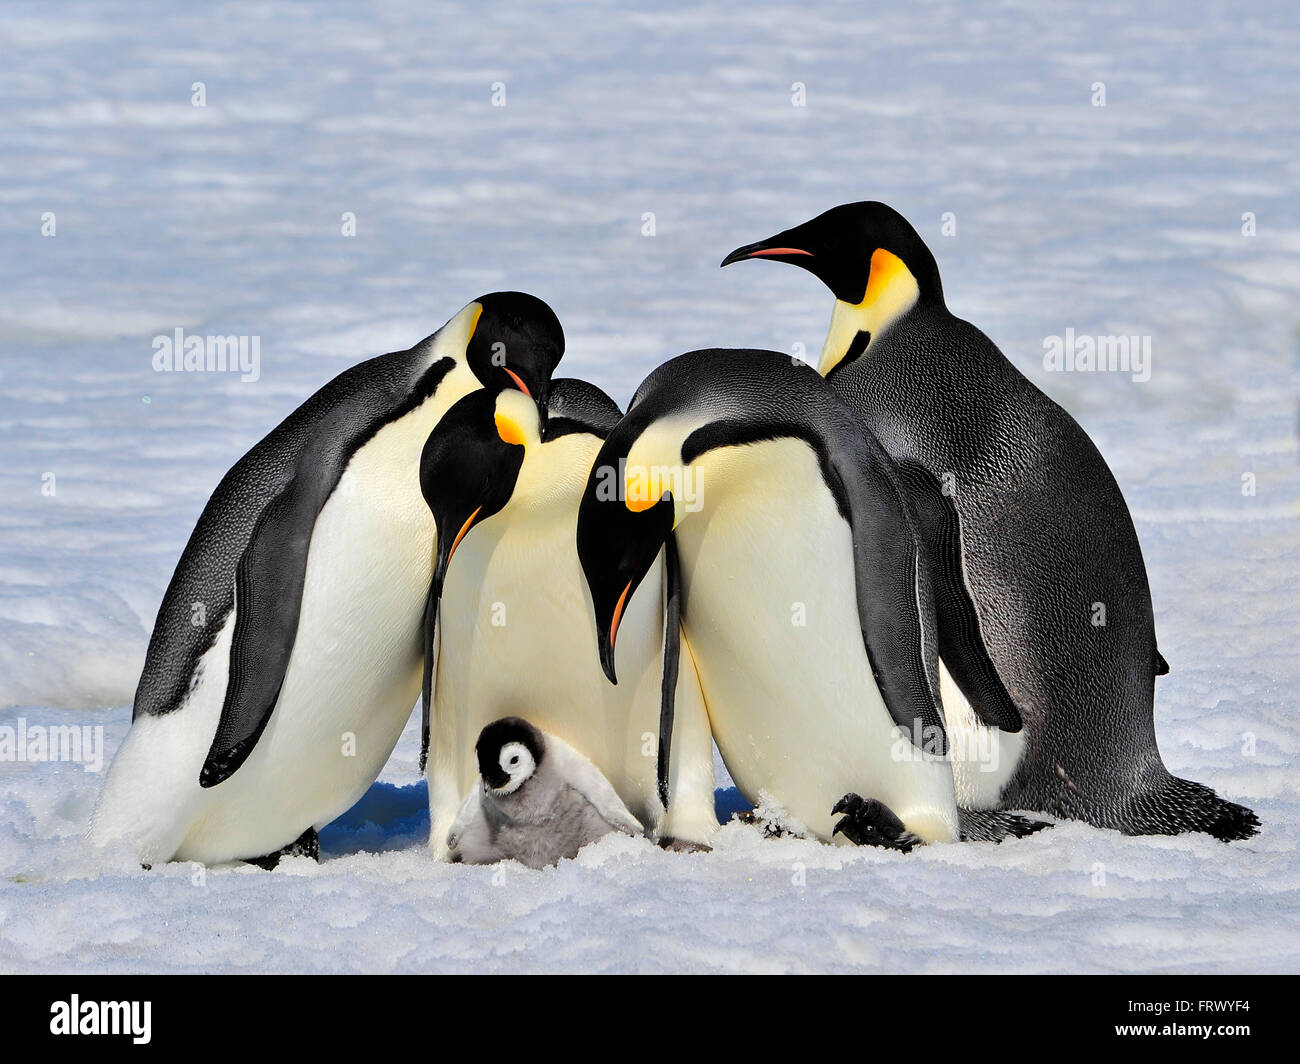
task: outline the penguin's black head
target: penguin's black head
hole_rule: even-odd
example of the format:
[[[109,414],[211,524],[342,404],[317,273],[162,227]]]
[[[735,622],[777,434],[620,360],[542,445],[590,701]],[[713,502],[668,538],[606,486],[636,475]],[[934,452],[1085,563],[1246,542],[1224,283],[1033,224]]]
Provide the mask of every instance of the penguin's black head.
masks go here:
[[[480,773],[485,785],[498,795],[504,796],[515,792],[531,777],[543,760],[545,753],[545,743],[541,732],[526,720],[516,717],[506,717],[488,724],[481,732],[476,744],[476,754]]]
[[[628,491],[627,449],[634,440],[634,426],[625,419],[607,439],[593,465],[579,508],[577,528],[577,551],[593,601],[601,665],[611,683],[616,683],[615,646],[619,626],[627,605],[675,527],[675,506],[670,490],[656,496]]]
[[[838,206],[807,222],[762,241],[735,249],[722,260],[722,267],[746,259],[771,259],[796,265],[817,276],[832,291],[838,303],[819,369],[825,376],[863,353],[870,342],[915,305],[943,305],[942,285],[934,256],[911,224],[893,208],[874,200]]]
[[[539,438],[538,419],[533,404],[513,388],[498,392],[480,388],[463,397],[445,413],[426,441],[420,461],[420,487],[437,525],[437,556],[433,586],[436,599],[440,594],[446,570],[457,547],[473,526],[503,509],[512,496],[528,445]]]
[[[565,340],[560,322],[550,307],[537,297],[522,292],[496,292],[475,300],[481,309],[465,352],[469,368],[487,389],[516,388],[535,402],[544,426],[547,413],[551,377],[564,352]]]
[[[733,250],[721,263],[722,267],[744,259],[765,258],[794,264],[816,275],[843,303],[862,303],[870,279],[875,252],[882,250],[901,260],[916,280],[923,294],[942,300],[941,284],[934,256],[908,221],[892,208],[875,200],[837,206],[809,221],[765,240]]]

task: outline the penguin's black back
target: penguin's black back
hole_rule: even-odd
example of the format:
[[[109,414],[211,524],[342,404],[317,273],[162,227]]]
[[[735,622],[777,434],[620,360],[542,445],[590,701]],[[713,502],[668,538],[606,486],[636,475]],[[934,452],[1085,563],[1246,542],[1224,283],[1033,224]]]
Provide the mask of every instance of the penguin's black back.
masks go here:
[[[770,437],[786,434],[837,440],[854,447],[862,435],[855,416],[810,365],[777,352],[747,349],[703,349],[682,354],[662,364],[643,381],[632,398],[625,421],[637,432],[667,411],[703,410],[715,417],[745,420]]]
[[[1017,773],[1002,794],[1003,807],[1035,809],[1131,831],[1210,830],[1220,814],[1193,809],[1161,762],[1154,735],[1153,704],[1157,660],[1151,594],[1136,530],[1118,484],[1097,447],[1075,420],[1024,377],[986,336],[940,306],[918,307],[857,359],[829,375],[831,386],[858,412],[906,476],[910,468],[940,479],[951,473],[965,563],[988,652],[1026,721],[1027,748]],[[1209,806],[1229,806],[1200,785],[1190,784],[1209,795]]]
[[[622,417],[622,412],[615,401],[596,385],[577,378],[557,378],[552,381],[548,404],[548,423],[545,436],[548,441],[570,433],[582,432],[605,438]]]
[[[248,452],[223,477],[204,508],[177,565],[158,612],[134,702],[133,717],[164,714],[179,707],[191,685],[198,660],[210,648],[234,605],[235,571],[264,512],[291,481],[307,494],[311,523],[295,532],[310,537],[315,518],[337,484],[352,455],[386,423],[407,413],[434,392],[455,363],[447,357],[428,365],[430,337],[406,351],[377,356],[346,370],[316,392]],[[196,603],[202,603],[203,623],[195,626]]]

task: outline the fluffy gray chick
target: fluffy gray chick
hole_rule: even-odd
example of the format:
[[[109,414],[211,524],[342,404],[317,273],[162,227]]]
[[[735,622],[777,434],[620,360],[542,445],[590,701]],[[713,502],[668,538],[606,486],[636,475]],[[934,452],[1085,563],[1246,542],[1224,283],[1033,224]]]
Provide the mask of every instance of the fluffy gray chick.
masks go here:
[[[523,718],[507,717],[490,723],[481,732],[475,748],[481,777],[464,802],[446,839],[453,863],[484,864],[513,859],[535,869],[575,856],[582,847],[615,829],[636,836],[644,830],[597,767],[562,739],[541,731]]]

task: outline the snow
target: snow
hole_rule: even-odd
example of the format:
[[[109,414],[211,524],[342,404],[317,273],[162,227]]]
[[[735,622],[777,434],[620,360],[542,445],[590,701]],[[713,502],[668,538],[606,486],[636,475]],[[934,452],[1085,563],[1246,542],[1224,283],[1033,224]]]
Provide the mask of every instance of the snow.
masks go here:
[[[1158,684],[1156,730],[1168,766],[1256,809],[1265,826],[1258,839],[1226,847],[1204,836],[1132,839],[1070,823],[1013,843],[936,846],[907,855],[834,848],[729,824],[710,855],[665,854],[643,840],[609,837],[551,871],[432,864],[414,724],[362,805],[324,832],[324,861],[288,860],[275,872],[170,866],[143,873],[121,854],[91,855],[79,838],[104,777],[67,762],[0,763],[0,971],[1295,971],[1300,965],[1296,684],[1300,614],[1300,300],[1300,111],[1295,108],[1300,9],[1284,4],[957,3],[829,6],[755,2],[740,4],[375,5],[8,4],[0,18],[0,179],[0,726],[101,725],[109,757],[122,738],[153,615],[187,534],[221,473],[308,394],[353,361],[424,337],[472,297],[502,286],[534,291],[556,307],[570,341],[562,372],[595,380],[622,402],[658,361],[691,347],[752,345],[817,355],[830,299],[813,277],[767,263],[715,269],[724,253],[846,201],[880,197],[910,216],[937,254],[951,307],[986,330],[1019,366],[1078,417],[1108,457],[1131,505],[1150,569],[1161,648],[1174,670]],[[152,371],[153,337],[174,332],[260,337],[261,378]],[[1151,336],[1152,377],[1044,371],[1044,338],[1066,333]],[[720,769],[721,804],[739,805]]]

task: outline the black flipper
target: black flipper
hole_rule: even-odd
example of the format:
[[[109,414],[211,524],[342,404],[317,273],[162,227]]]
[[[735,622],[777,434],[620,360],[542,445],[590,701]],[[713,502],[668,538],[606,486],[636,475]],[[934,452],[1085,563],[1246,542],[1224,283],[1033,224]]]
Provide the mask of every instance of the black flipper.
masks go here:
[[[941,757],[949,752],[938,682],[938,645],[929,575],[923,565],[924,548],[892,464],[874,437],[864,432],[854,437],[854,454],[832,449],[828,457],[838,483],[836,495],[846,508],[853,539],[859,618],[866,650],[876,684],[894,722],[919,750]]]
[[[263,732],[278,698],[297,635],[309,545],[317,516],[335,483],[318,477],[294,475],[261,514],[235,571],[235,622],[229,661],[229,678],[219,722],[200,776],[200,787],[209,788],[222,783],[241,767]]]
[[[906,491],[926,549],[938,627],[939,651],[943,663],[983,724],[1012,734],[1023,728],[1022,716],[1008,693],[988,655],[981,632],[979,619],[967,585],[963,563],[958,514],[952,501],[925,468],[913,463],[900,463],[898,476]]]
[[[675,692],[679,671],[680,647],[681,599],[680,565],[674,535],[670,534],[664,544],[665,572],[665,600],[664,651],[662,677],[657,772],[659,796],[666,812],[669,802],[670,753],[675,711]]]
[[[431,585],[427,598],[423,630],[423,643],[424,647],[421,698],[421,745],[419,759],[419,771],[423,773],[426,767],[430,741],[432,713],[432,694],[433,680],[436,673],[436,628],[440,601],[441,587],[436,580]]]
[[[1163,676],[1169,674],[1170,668],[1168,663],[1157,649],[1155,653],[1156,662],[1155,663],[1155,676]]]

